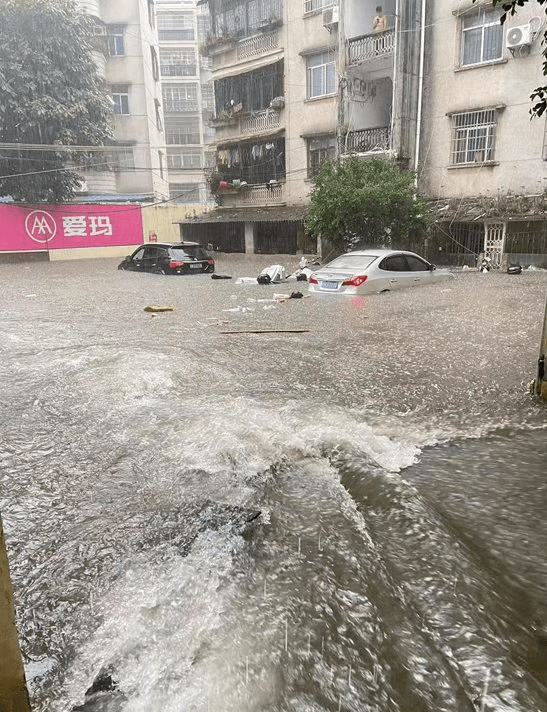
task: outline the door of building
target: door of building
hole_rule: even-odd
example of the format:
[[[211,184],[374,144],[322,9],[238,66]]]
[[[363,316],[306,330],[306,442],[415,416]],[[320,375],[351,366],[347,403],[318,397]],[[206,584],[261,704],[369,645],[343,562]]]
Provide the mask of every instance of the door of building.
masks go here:
[[[496,269],[501,267],[504,249],[505,237],[505,223],[494,222],[490,223],[486,222],[485,225],[485,238],[484,249],[485,257],[489,257],[491,260],[491,266]]]

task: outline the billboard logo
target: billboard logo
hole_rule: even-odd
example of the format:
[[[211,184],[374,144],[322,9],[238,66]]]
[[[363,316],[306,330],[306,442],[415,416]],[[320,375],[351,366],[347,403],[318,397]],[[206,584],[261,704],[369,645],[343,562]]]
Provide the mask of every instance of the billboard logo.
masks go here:
[[[57,226],[55,220],[48,212],[41,210],[30,212],[25,221],[25,228],[29,237],[36,242],[44,244],[49,242],[55,237],[57,230]]]

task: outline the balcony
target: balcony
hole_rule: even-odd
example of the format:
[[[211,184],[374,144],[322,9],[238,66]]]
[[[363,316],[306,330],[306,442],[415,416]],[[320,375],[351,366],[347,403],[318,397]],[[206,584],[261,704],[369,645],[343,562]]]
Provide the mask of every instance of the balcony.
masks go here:
[[[357,153],[362,154],[366,153],[375,154],[387,152],[390,148],[390,136],[389,127],[375,127],[354,131],[348,133],[340,139],[340,154],[344,155],[352,153]]]
[[[388,30],[384,32],[364,35],[348,40],[347,44],[348,60],[348,65],[357,65],[363,62],[392,55],[395,44],[395,34],[394,30]]]
[[[263,54],[277,49],[279,45],[279,32],[277,29],[273,31],[263,33],[242,39],[238,42],[237,51],[237,55],[239,60],[245,59]]]
[[[268,187],[264,186],[249,186],[240,189],[227,192],[222,192],[219,194],[220,206],[225,207],[264,206],[280,205],[284,203],[285,187],[284,183],[275,183]]]
[[[241,133],[251,133],[276,129],[280,126],[280,112],[273,109],[265,109],[267,110],[245,113],[241,119],[240,128]]]

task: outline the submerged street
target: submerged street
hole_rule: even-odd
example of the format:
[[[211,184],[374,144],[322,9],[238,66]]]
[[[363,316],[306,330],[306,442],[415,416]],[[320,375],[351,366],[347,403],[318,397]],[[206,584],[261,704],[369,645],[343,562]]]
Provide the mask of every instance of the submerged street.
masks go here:
[[[520,275],[463,271],[451,282],[355,299],[308,293],[306,283],[236,284],[237,277],[254,277],[273,261],[295,270],[298,257],[218,255],[217,272],[234,278],[214,281],[209,275],[165,276],[117,271],[117,258],[1,266],[1,379],[0,499],[28,680],[36,712],[71,712],[96,680],[110,676],[113,686],[103,697],[109,712],[336,712],[547,712],[547,560],[546,404],[530,396],[527,385],[535,376],[547,287],[547,271],[527,270]],[[155,313],[143,311],[149,305],[171,306],[174,311]],[[279,299],[301,290],[303,299]]]

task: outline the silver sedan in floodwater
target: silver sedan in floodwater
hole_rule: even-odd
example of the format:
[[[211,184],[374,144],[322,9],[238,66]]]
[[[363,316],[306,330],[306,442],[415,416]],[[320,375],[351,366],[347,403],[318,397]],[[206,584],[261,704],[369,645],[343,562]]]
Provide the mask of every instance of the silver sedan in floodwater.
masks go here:
[[[435,266],[413,252],[382,249],[366,249],[366,250],[350,252],[338,257],[309,276],[309,291],[314,293],[357,295],[388,291],[408,287],[430,284],[453,278],[454,274],[447,269],[439,269]]]

